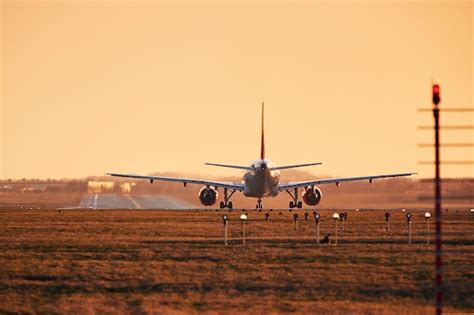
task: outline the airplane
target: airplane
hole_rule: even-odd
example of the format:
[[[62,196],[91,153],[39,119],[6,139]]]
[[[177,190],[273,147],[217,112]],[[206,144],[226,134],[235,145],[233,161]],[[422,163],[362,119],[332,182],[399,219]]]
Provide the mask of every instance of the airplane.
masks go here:
[[[228,168],[238,169],[246,171],[241,182],[229,182],[209,180],[194,179],[119,173],[106,173],[106,175],[118,177],[141,179],[148,179],[152,184],[155,180],[159,181],[178,182],[182,183],[185,188],[187,184],[193,184],[204,185],[200,190],[198,195],[202,205],[207,206],[212,206],[216,203],[218,196],[218,188],[223,188],[224,192],[223,201],[220,202],[220,209],[227,208],[230,210],[234,207],[231,198],[235,192],[242,192],[244,196],[249,197],[257,198],[256,209],[263,209],[262,198],[267,197],[275,197],[281,192],[285,191],[290,195],[292,200],[289,203],[289,208],[302,208],[303,204],[299,199],[298,189],[302,189],[302,198],[306,205],[311,206],[315,206],[320,203],[322,196],[322,191],[315,185],[335,184],[338,186],[343,182],[347,182],[368,180],[371,184],[376,179],[400,177],[415,175],[417,173],[402,173],[353,177],[339,178],[317,179],[284,183],[280,182],[280,170],[298,168],[323,164],[318,162],[280,166],[278,166],[270,160],[265,158],[264,117],[264,103],[262,103],[261,130],[261,142],[260,159],[254,161],[248,166],[214,163],[205,163],[205,165]]]

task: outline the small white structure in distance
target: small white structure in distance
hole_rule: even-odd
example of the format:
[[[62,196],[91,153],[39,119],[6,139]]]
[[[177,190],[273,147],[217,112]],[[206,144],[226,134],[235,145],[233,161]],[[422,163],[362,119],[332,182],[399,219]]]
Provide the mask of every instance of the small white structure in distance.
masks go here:
[[[241,220],[247,220],[247,215],[245,214],[241,214],[240,217]]]

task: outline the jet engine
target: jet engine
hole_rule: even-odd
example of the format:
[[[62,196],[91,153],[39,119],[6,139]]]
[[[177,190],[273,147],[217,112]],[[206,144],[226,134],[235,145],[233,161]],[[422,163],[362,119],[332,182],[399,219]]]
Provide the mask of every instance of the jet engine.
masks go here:
[[[217,190],[214,189],[210,187],[204,186],[199,192],[199,198],[201,203],[206,206],[211,206],[215,204],[217,199],[218,194]]]
[[[314,188],[308,187],[303,190],[302,195],[304,202],[308,205],[313,206],[317,205],[320,201],[322,196],[322,194],[321,190],[315,187]]]

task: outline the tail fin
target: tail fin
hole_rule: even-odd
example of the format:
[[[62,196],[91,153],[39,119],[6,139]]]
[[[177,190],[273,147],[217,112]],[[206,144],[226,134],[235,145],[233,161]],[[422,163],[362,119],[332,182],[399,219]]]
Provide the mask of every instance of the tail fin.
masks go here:
[[[262,112],[261,129],[261,151],[260,158],[263,160],[265,157],[265,149],[264,132],[264,102],[262,102]]]

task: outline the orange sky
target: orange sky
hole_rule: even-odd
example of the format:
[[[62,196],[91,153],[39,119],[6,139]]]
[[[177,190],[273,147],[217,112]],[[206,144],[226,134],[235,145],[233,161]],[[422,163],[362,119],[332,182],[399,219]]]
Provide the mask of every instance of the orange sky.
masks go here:
[[[348,1],[291,3],[164,3],[148,1],[122,2],[96,1],[1,1],[1,153],[0,178],[58,178],[100,175],[107,171],[147,173],[168,171],[215,175],[240,174],[235,171],[203,166],[204,161],[245,164],[259,156],[259,118],[261,100],[266,102],[266,154],[278,164],[318,161],[325,163],[310,170],[315,174],[348,176],[418,170],[420,177],[433,176],[433,168],[417,165],[418,160],[432,159],[432,150],[417,148],[417,143],[432,141],[432,134],[415,127],[433,122],[430,113],[417,113],[417,108],[430,106],[430,85],[432,77],[442,85],[443,107],[473,106],[473,22],[474,6],[471,1],[366,3]],[[474,160],[473,149],[465,148],[443,150],[444,160]],[[443,141],[474,142],[472,131],[444,131]],[[474,176],[473,166],[448,166],[443,169],[443,176]],[[441,118],[445,124],[474,124],[471,115],[447,114]]]

